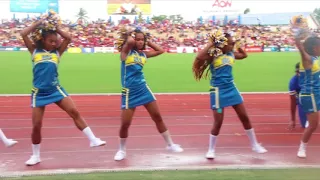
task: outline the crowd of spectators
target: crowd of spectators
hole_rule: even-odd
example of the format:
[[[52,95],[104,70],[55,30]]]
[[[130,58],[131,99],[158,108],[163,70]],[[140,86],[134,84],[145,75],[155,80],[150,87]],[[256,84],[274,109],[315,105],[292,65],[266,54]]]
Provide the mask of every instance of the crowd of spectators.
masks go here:
[[[155,22],[139,24],[148,30],[153,37],[153,40],[160,44],[163,48],[188,47],[202,47],[206,42],[206,34],[217,27],[209,24],[191,23],[171,23],[167,20],[162,22]],[[80,21],[76,23],[72,23],[68,21],[64,21],[63,25],[63,29],[71,33],[73,37],[73,42],[69,45],[72,47],[113,47],[119,25],[115,25],[106,21],[99,20],[99,21],[85,23]],[[289,26],[252,26],[230,25],[222,27],[226,30],[236,34],[244,39],[246,46],[262,46],[266,47],[271,46],[292,46],[294,45],[292,33]],[[0,25],[0,46],[7,47],[23,47],[24,45],[19,33],[24,28],[34,21],[31,20],[25,19],[19,20],[2,21]],[[318,29],[316,33],[320,33]]]

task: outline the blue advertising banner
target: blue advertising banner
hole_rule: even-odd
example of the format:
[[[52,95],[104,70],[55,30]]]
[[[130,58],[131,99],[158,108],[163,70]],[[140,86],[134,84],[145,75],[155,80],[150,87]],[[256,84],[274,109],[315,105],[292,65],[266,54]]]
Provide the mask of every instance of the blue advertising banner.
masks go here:
[[[82,48],[82,53],[94,53],[94,48]]]
[[[56,12],[59,13],[59,0],[10,0],[10,10],[11,12],[30,13],[44,13],[51,9]]]

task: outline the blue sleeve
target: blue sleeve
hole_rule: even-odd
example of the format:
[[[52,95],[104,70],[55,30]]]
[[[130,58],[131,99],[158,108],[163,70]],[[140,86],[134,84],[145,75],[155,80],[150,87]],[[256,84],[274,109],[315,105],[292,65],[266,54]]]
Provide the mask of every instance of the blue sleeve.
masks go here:
[[[289,94],[291,95],[295,95],[297,92],[298,87],[299,87],[297,79],[297,76],[293,76],[295,77],[292,77],[289,83]]]
[[[226,54],[229,56],[230,56],[235,59],[235,57],[233,51],[230,52]]]

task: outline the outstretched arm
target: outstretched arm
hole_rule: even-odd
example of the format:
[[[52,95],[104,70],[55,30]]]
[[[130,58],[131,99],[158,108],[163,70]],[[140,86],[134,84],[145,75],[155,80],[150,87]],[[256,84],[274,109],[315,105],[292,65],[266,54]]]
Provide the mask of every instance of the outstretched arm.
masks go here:
[[[57,31],[57,33],[63,38],[63,42],[61,44],[58,48],[59,55],[61,56],[65,51],[68,47],[68,46],[71,41],[71,39],[72,39],[70,34],[69,33],[62,31],[58,26]]]
[[[35,45],[32,41],[32,40],[27,36],[31,33],[40,25],[42,21],[40,20],[34,23],[30,26],[27,27],[20,32],[20,34],[22,37],[26,47],[27,47],[28,51],[32,54],[33,53],[35,49]]]
[[[158,45],[150,41],[148,41],[147,45],[153,49],[154,51],[145,52],[145,53],[147,57],[147,58],[154,57],[160,55],[164,53],[164,49],[162,48]]]

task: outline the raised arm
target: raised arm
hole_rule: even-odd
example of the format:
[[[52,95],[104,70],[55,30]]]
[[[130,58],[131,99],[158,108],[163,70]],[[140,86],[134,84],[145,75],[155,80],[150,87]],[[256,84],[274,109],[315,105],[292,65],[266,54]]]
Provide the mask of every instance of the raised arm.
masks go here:
[[[147,57],[148,58],[157,56],[164,53],[164,49],[162,48],[158,45],[150,41],[148,41],[147,45],[153,49],[154,51],[145,52],[145,53]]]
[[[57,32],[63,39],[63,41],[59,47],[58,50],[60,57],[63,54],[68,47],[69,43],[70,43],[72,38],[70,34],[69,33],[62,31],[58,26],[57,31]]]
[[[247,54],[244,49],[240,48],[236,49],[238,50],[238,52],[234,52],[235,59],[240,60],[247,58]]]
[[[206,61],[210,59],[212,59],[214,58],[210,56],[208,52],[209,50],[213,45],[211,42],[209,42],[206,47],[199,51],[195,59],[195,61]]]
[[[300,54],[302,61],[303,67],[306,69],[311,69],[312,67],[312,60],[310,55],[305,51],[302,41],[302,39],[298,38],[296,38],[295,41],[295,43],[300,53]]]
[[[27,27],[20,32],[20,34],[22,37],[26,47],[27,47],[28,51],[32,54],[33,53],[35,49],[35,45],[32,40],[27,36],[34,31],[41,23],[42,21],[40,20],[34,23],[30,26]]]
[[[213,60],[213,57],[210,56],[208,52],[209,50],[213,45],[210,41],[209,44],[203,49],[199,51],[194,61],[192,69],[195,79],[199,82],[202,77],[204,72],[209,65]]]
[[[120,53],[121,53],[120,56],[122,61],[124,61],[126,59],[129,52],[134,46],[135,45],[135,41],[132,36],[128,36],[126,41],[123,46]]]

